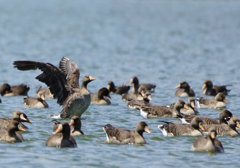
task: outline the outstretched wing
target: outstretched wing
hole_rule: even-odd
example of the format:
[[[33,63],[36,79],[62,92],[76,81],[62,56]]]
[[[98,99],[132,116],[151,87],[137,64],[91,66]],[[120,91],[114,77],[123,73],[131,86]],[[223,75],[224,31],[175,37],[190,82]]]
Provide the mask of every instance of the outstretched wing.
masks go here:
[[[59,64],[59,67],[65,76],[68,82],[72,88],[79,88],[79,80],[80,72],[78,66],[72,61],[68,58],[67,57],[63,57]]]
[[[36,79],[46,84],[49,88],[54,97],[58,99],[57,102],[58,104],[62,105],[64,101],[71,93],[71,87],[68,83],[66,78],[64,74],[60,69],[53,65],[49,63],[38,62],[30,61],[14,61],[13,66],[14,64],[14,68],[16,68],[19,70],[25,71],[28,70],[33,70],[40,69],[43,73],[37,76]]]

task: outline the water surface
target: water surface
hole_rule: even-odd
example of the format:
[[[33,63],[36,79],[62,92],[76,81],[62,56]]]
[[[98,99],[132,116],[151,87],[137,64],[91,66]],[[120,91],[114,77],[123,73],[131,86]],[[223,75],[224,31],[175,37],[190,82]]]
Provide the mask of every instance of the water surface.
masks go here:
[[[88,86],[90,91],[95,93],[102,87],[106,87],[109,80],[113,80],[117,86],[129,82],[131,77],[135,75],[139,78],[140,83],[153,83],[157,85],[156,91],[152,96],[153,100],[152,104],[161,105],[167,105],[179,99],[174,96],[176,86],[182,81],[187,81],[194,90],[197,98],[201,96],[201,87],[206,79],[211,79],[215,85],[231,84],[227,107],[235,116],[239,117],[240,101],[239,67],[240,63],[240,19],[240,1],[203,1],[113,0],[92,0],[48,1],[42,0],[28,1],[0,1],[0,63],[1,83],[8,83],[14,85],[25,83],[30,85],[29,96],[35,96],[36,89],[40,86],[47,86],[34,78],[42,72],[38,71],[21,72],[14,68],[12,64],[14,60],[31,60],[51,63],[57,66],[64,55],[79,65],[81,75],[80,82],[84,75],[91,75],[97,79]],[[112,95],[112,106],[101,106],[91,105],[82,116],[82,129],[86,135],[76,138],[78,148],[54,148],[45,146],[46,139],[52,132],[52,121],[49,117],[50,114],[58,115],[62,108],[53,100],[47,100],[50,109],[23,109],[23,96],[9,98],[1,97],[0,112],[1,117],[10,117],[15,110],[23,111],[34,124],[28,124],[29,130],[23,134],[26,142],[14,144],[0,143],[1,161],[1,166],[42,167],[144,167],[180,167],[207,167],[239,167],[239,137],[218,137],[225,148],[225,153],[212,155],[199,152],[192,152],[190,148],[196,137],[164,137],[157,127],[160,124],[157,119],[143,119],[137,111],[129,110],[119,95]],[[142,145],[113,145],[105,143],[106,137],[102,129],[103,125],[109,123],[115,126],[134,130],[139,121],[147,122],[152,134],[143,134],[148,144]],[[221,111],[209,109],[200,109],[200,115],[217,119]],[[169,121],[180,122],[177,120],[165,119]],[[182,100],[187,101],[187,97]]]

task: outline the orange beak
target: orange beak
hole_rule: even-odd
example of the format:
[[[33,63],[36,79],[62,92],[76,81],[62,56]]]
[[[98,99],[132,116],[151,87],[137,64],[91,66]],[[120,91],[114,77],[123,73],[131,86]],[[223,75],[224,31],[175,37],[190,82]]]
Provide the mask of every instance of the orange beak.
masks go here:
[[[131,85],[133,82],[133,80],[131,80],[128,85]]]
[[[21,131],[25,132],[26,130],[20,126],[19,128],[18,126],[19,131]]]
[[[150,134],[151,134],[151,133],[148,127],[146,125],[144,131]]]
[[[74,121],[72,119],[71,122],[69,124],[70,126],[74,124]]]
[[[187,110],[190,108],[185,104],[183,108]]]
[[[194,109],[195,105],[194,102],[191,102],[191,105]]]
[[[149,101],[152,101],[152,99],[150,95],[148,97]]]
[[[89,79],[92,81],[96,79],[91,76],[89,76]]]
[[[206,87],[206,84],[204,84],[202,88],[203,89],[207,88]]]
[[[176,86],[175,89],[180,88],[180,84]]]
[[[199,126],[199,128],[203,131],[205,131],[205,129],[201,123]]]
[[[57,130],[53,133],[60,133],[62,130],[62,124],[59,124]]]

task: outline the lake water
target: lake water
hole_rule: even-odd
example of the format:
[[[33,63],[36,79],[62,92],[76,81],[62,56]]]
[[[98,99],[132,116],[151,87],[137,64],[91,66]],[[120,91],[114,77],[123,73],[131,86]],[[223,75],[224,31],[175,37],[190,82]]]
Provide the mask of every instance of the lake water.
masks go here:
[[[236,117],[240,117],[240,78],[239,74],[240,56],[240,1],[185,1],[131,0],[72,0],[66,1],[50,0],[38,0],[12,1],[2,0],[0,4],[0,82],[15,85],[25,83],[30,85],[29,96],[35,96],[36,89],[40,86],[47,86],[34,78],[42,71],[19,71],[12,66],[14,60],[31,60],[51,63],[57,66],[64,55],[79,65],[81,75],[80,81],[84,75],[92,75],[96,80],[89,84],[88,89],[95,93],[102,87],[107,87],[108,81],[112,80],[118,86],[129,82],[132,76],[136,75],[141,83],[153,83],[157,85],[156,92],[152,94],[152,104],[159,105],[167,105],[179,99],[174,96],[176,86],[182,81],[187,81],[194,90],[197,97],[201,97],[201,87],[206,79],[211,79],[215,85],[231,84],[231,93],[225,98],[228,102],[227,107]],[[53,100],[47,100],[50,109],[23,109],[23,97],[1,97],[0,116],[10,118],[15,110],[19,110],[27,114],[33,124],[26,124],[29,128],[28,132],[22,134],[26,142],[13,144],[0,143],[1,167],[100,167],[222,167],[239,167],[239,159],[240,141],[239,137],[218,137],[225,149],[225,153],[212,155],[202,152],[192,152],[190,148],[196,137],[164,137],[157,127],[161,123],[156,119],[143,119],[137,111],[129,110],[119,95],[112,95],[112,104],[108,106],[91,105],[82,116],[82,129],[85,135],[76,138],[78,148],[62,148],[46,147],[45,143],[48,137],[52,132],[53,121],[49,118],[49,114],[58,115],[62,108]],[[108,123],[114,126],[134,130],[139,121],[146,121],[152,134],[143,134],[148,144],[140,145],[114,145],[105,143],[106,137],[102,127]],[[199,109],[201,116],[206,116],[217,119],[221,111],[209,109]],[[178,122],[180,121],[169,118],[164,120]],[[187,102],[187,97],[182,99]]]

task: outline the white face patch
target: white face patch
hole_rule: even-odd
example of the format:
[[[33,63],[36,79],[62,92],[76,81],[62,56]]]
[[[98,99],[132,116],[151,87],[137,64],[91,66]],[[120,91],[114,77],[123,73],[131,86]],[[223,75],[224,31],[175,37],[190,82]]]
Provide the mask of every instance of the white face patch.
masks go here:
[[[144,111],[143,111],[141,108],[140,113],[144,118],[148,118],[147,115],[148,117],[148,113]]]
[[[26,121],[26,120],[23,114],[21,114],[20,117],[20,119]]]

